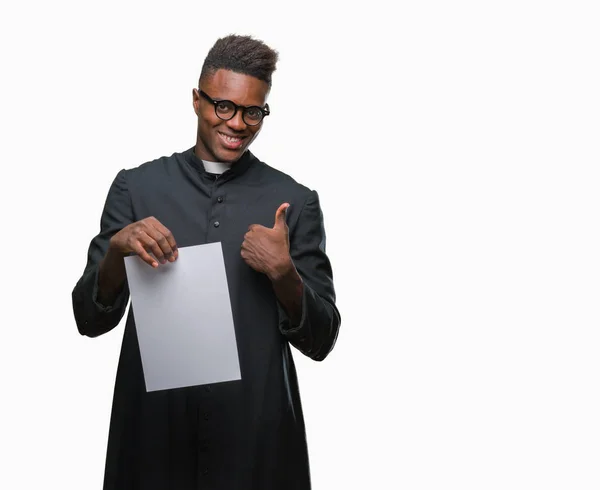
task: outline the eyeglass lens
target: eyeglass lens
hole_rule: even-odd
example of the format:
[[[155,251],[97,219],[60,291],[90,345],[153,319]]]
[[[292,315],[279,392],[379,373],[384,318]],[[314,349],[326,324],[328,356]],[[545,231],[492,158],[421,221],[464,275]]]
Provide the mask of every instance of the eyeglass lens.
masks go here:
[[[215,106],[217,116],[225,120],[229,120],[235,115],[236,109],[233,103],[229,101],[219,101]],[[256,125],[262,120],[263,114],[258,107],[251,107],[243,110],[242,116],[245,123],[251,125]]]

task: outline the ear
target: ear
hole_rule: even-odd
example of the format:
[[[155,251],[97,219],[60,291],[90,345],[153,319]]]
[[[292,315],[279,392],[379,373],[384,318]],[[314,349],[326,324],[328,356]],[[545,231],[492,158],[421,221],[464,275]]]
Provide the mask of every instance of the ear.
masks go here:
[[[200,116],[200,96],[198,90],[199,89],[194,88],[192,92],[193,98],[193,103],[194,111],[197,116]]]

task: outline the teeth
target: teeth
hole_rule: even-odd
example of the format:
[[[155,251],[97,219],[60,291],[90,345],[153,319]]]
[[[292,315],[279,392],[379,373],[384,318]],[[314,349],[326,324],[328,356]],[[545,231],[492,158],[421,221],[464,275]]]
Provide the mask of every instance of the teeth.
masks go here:
[[[225,139],[230,142],[232,142],[232,143],[241,141],[241,138],[233,137],[226,135],[225,135],[221,133],[224,138]]]

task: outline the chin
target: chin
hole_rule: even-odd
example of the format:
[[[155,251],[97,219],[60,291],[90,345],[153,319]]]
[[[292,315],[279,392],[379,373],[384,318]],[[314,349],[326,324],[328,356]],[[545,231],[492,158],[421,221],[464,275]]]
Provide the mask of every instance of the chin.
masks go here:
[[[242,156],[246,149],[247,148],[241,148],[241,149],[233,151],[222,150],[214,154],[218,157],[220,162],[227,163],[235,163]]]

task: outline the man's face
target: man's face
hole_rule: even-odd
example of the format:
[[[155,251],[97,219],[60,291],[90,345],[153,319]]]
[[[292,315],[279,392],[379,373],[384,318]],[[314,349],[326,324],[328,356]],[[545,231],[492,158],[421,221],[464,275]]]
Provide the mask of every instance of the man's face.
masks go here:
[[[193,103],[195,112],[198,117],[198,131],[196,149],[196,155],[203,160],[230,163],[237,161],[259,133],[263,123],[253,126],[246,124],[242,116],[242,109],[238,109],[234,117],[226,121],[219,118],[215,112],[215,106],[195,89],[193,93]],[[211,76],[201,82],[200,89],[214,100],[229,100],[240,106],[257,106],[264,109],[269,91],[268,84],[254,77],[226,70],[220,69]]]

